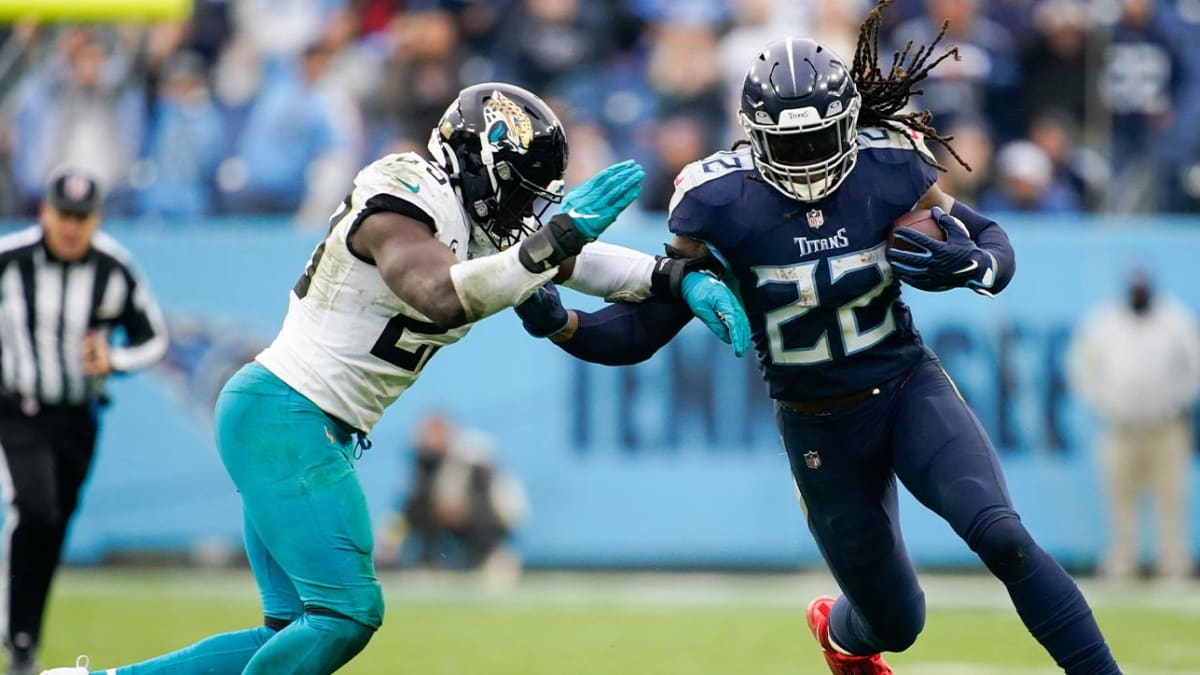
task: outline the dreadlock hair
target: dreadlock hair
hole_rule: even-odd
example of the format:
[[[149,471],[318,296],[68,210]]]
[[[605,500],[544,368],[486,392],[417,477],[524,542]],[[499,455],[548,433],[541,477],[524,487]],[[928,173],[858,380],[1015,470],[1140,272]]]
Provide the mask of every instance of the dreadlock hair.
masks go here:
[[[933,114],[928,110],[900,113],[912,97],[924,92],[913,87],[928,77],[933,69],[947,58],[960,59],[957,47],[951,47],[931,61],[932,54],[948,29],[948,22],[944,22],[938,34],[929,45],[914,49],[910,40],[901,51],[894,52],[889,70],[884,74],[879,65],[879,41],[883,10],[892,4],[893,0],[878,0],[861,25],[851,71],[851,76],[861,96],[861,110],[857,126],[884,126],[901,132],[903,127],[921,133],[945,148],[968,172],[972,168],[955,150],[950,143],[953,137],[940,135],[931,124]],[[918,153],[928,164],[942,171],[947,169],[923,153]],[[903,133],[908,140],[916,148],[915,140],[907,133]]]

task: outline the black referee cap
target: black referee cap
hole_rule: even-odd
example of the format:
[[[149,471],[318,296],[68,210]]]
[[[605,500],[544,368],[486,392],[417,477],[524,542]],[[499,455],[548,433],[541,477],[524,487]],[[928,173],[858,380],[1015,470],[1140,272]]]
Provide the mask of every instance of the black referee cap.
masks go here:
[[[73,168],[64,168],[54,172],[48,183],[45,196],[46,202],[65,215],[88,216],[102,208],[104,196],[98,181],[85,171]]]

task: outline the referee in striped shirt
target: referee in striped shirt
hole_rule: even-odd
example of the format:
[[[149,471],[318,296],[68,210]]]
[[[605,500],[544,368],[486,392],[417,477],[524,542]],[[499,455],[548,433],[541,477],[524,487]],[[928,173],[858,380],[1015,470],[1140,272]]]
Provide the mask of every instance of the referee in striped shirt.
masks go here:
[[[39,224],[0,238],[0,444],[3,450],[0,485],[6,508],[0,539],[0,614],[5,620],[3,638],[9,654],[9,675],[33,674],[44,608],[67,528],[92,460],[105,376],[149,366],[163,356],[168,342],[162,316],[127,252],[109,236],[98,230],[104,196],[97,181],[82,171],[66,169],[52,175],[42,201]],[[123,345],[109,344],[117,327],[124,333]]]

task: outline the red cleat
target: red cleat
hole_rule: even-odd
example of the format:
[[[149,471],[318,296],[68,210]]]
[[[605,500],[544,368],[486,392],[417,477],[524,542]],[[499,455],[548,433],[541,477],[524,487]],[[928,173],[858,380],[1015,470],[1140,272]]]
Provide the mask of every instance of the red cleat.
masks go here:
[[[850,656],[834,650],[829,640],[828,630],[829,614],[836,600],[829,596],[821,596],[811,602],[807,610],[807,624],[820,645],[827,664],[833,675],[894,675],[894,671],[887,665],[880,654],[865,656]]]

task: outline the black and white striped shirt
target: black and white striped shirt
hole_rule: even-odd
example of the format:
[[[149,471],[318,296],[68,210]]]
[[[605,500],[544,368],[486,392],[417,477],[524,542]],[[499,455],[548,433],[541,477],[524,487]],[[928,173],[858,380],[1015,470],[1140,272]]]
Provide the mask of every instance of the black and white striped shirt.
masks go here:
[[[83,344],[88,330],[109,331],[118,326],[125,331],[125,345],[111,345],[110,360],[114,372],[127,371],[149,366],[164,356],[168,342],[162,314],[133,265],[131,255],[109,235],[98,231],[94,235],[90,252],[79,262],[65,263],[55,259],[44,245],[42,227],[36,225],[0,238],[0,389],[5,396],[47,405],[82,405],[103,394],[103,378],[83,376]]]

